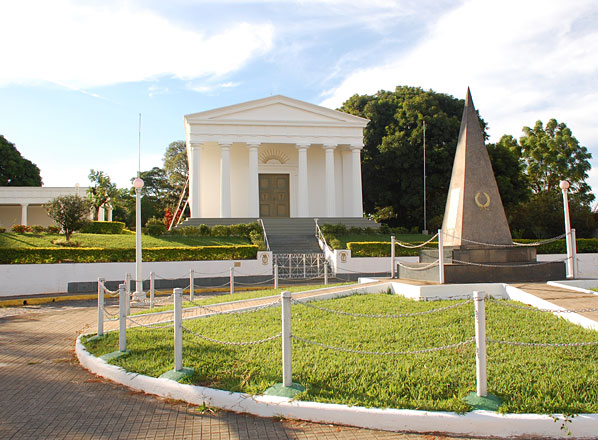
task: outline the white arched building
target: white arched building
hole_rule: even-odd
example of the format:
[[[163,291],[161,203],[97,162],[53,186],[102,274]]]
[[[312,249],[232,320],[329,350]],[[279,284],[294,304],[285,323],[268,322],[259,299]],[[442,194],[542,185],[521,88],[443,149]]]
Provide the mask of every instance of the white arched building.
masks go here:
[[[184,116],[189,169],[189,201],[192,218],[342,217],[362,217],[361,150],[363,146],[363,130],[369,120],[283,96],[279,95]]]

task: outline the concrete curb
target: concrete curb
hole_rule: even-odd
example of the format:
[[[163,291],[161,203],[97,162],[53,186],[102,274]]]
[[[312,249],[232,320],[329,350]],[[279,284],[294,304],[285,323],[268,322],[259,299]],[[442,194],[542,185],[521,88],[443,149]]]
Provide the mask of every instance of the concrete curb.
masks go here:
[[[287,398],[272,396],[257,396],[183,384],[167,379],[150,377],[126,371],[90,354],[83,345],[79,336],[76,342],[76,354],[82,366],[93,373],[138,391],[187,402],[198,405],[203,404],[240,413],[247,413],[262,417],[282,417],[322,423],[327,423],[390,431],[405,432],[436,433],[440,432],[454,435],[487,436],[506,438],[531,436],[545,438],[596,439],[598,431],[598,414],[577,414],[572,421],[565,423],[563,415],[557,414],[557,422],[549,415],[526,414],[511,414],[503,415],[488,411],[475,411],[464,414],[411,410],[367,408],[343,405],[291,400]],[[567,428],[572,434],[567,436]],[[561,429],[564,424],[566,429]]]

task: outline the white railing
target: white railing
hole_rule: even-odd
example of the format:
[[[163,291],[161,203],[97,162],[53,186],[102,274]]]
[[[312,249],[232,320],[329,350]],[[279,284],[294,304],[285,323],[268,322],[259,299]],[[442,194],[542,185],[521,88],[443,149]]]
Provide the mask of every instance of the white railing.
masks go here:
[[[261,226],[263,232],[264,240],[266,247],[267,251],[270,251],[270,247],[269,244],[265,227],[263,222],[261,218],[256,219]]]

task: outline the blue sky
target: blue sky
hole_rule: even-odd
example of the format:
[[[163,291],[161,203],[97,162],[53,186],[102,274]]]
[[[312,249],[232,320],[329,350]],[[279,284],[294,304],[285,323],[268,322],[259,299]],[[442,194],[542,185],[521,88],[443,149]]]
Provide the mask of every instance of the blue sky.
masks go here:
[[[490,0],[480,1],[406,0],[270,0],[256,1],[234,0],[128,0],[24,0],[0,2],[0,57],[0,131],[24,156],[39,166],[45,186],[87,185],[89,169],[104,170],[120,187],[127,186],[137,170],[138,114],[142,113],[142,170],[161,165],[163,153],[170,142],[184,138],[183,115],[277,94],[335,108],[354,93],[371,93],[401,85],[418,86],[464,98],[467,86],[471,87],[475,104],[490,127],[491,141],[497,141],[503,133],[520,137],[522,126],[553,117],[568,124],[582,145],[587,146],[595,157],[591,164],[598,170],[598,3],[593,0]],[[598,191],[598,171],[592,170],[590,182]]]

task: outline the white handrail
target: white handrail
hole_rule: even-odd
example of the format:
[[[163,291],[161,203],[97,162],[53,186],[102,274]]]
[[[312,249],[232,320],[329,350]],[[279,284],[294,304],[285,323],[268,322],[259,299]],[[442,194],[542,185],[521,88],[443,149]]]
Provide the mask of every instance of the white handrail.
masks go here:
[[[270,251],[270,247],[269,244],[265,227],[263,222],[261,218],[258,218],[257,220],[260,225],[261,225],[263,233],[265,243],[267,251]]]

